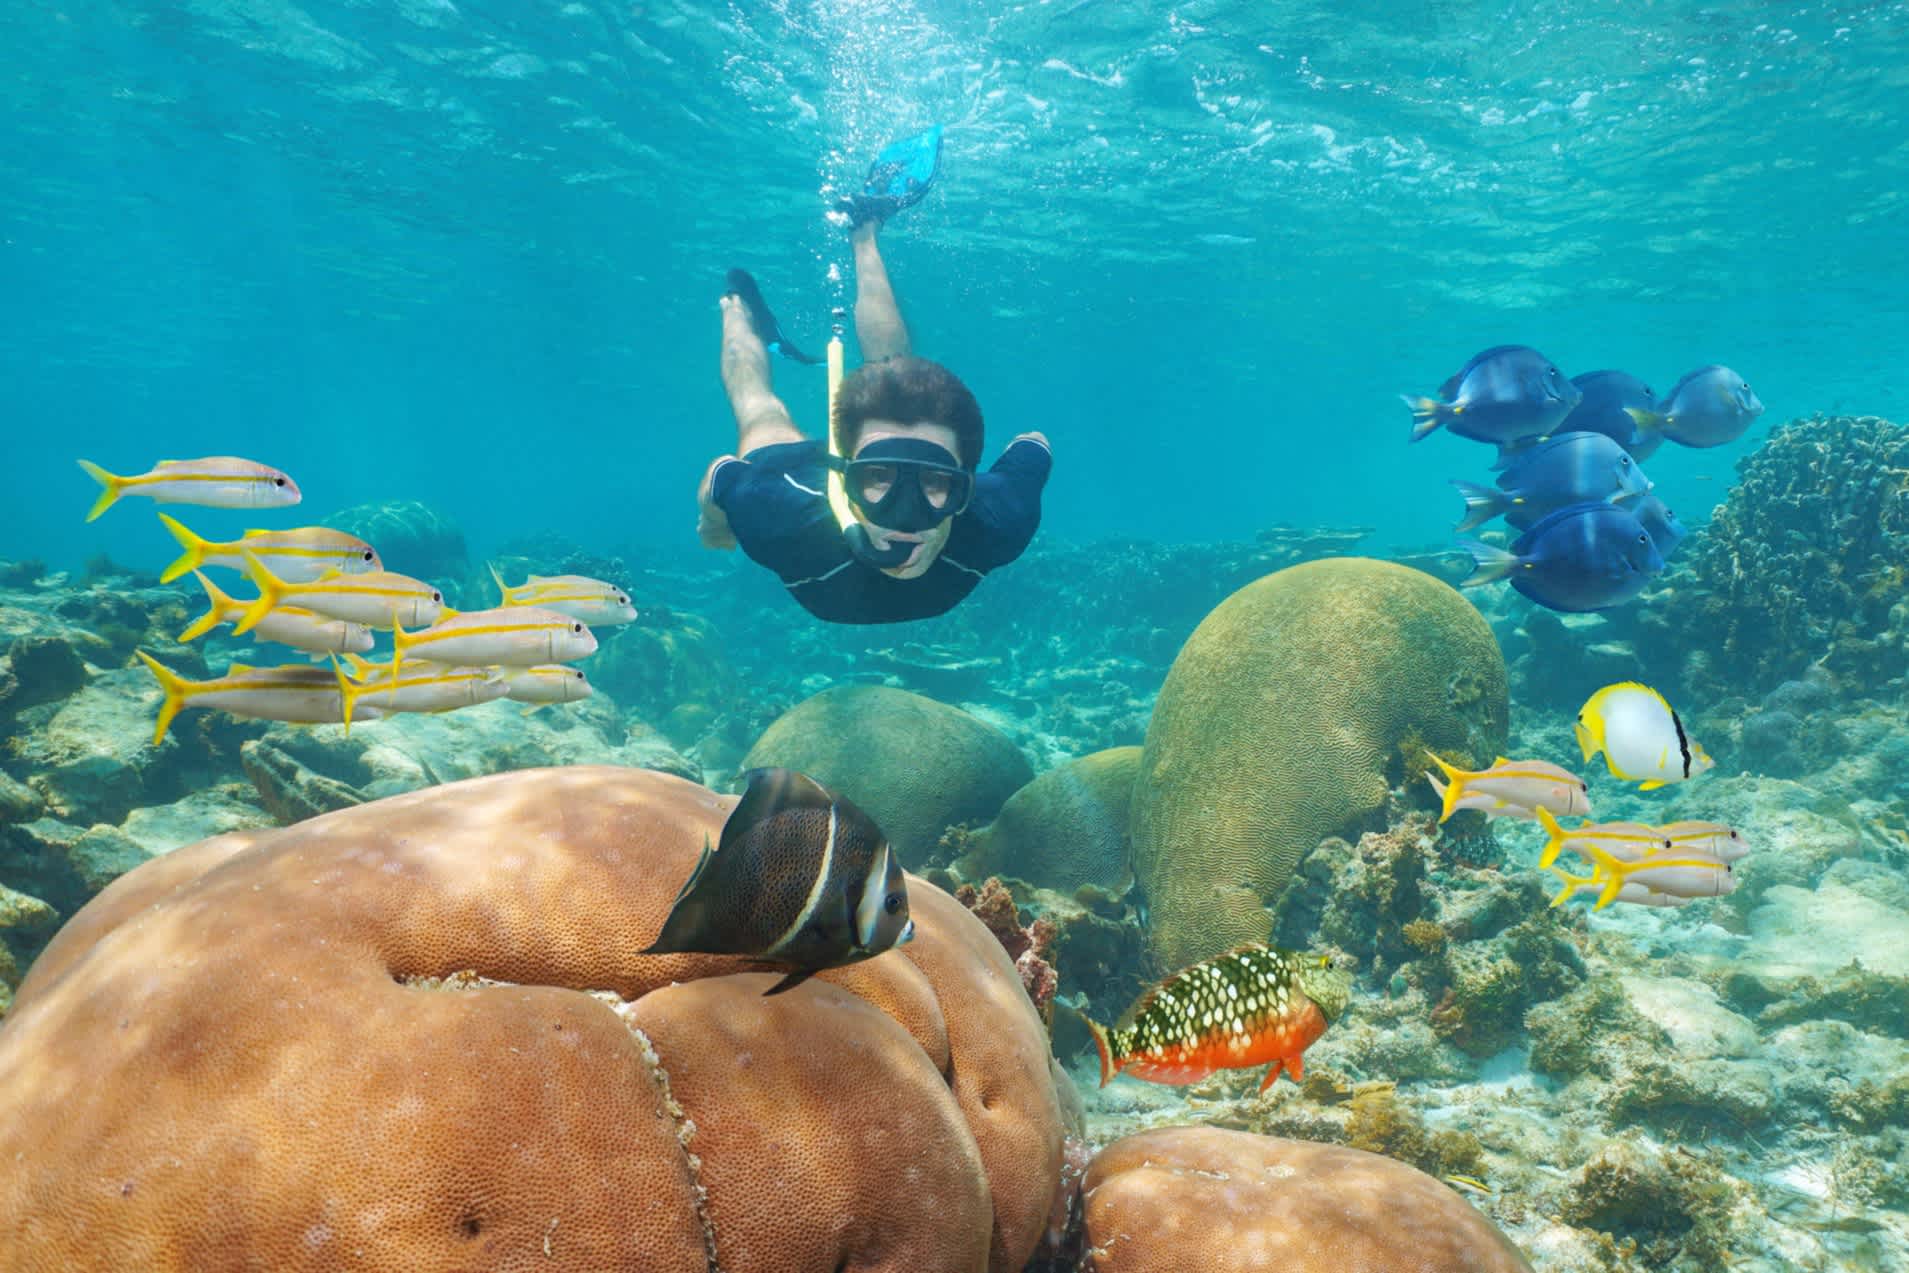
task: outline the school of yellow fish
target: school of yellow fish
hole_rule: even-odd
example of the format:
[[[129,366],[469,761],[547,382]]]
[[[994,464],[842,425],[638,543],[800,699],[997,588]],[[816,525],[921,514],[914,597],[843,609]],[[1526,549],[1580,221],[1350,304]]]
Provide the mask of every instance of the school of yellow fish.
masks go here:
[[[138,653],[165,693],[152,740],[157,746],[181,709],[198,706],[248,718],[301,723],[355,723],[404,712],[444,712],[502,698],[526,703],[526,710],[587,698],[593,691],[582,670],[569,665],[597,650],[592,628],[631,622],[638,616],[626,591],[609,583],[580,575],[536,576],[512,587],[492,568],[501,599],[493,609],[459,612],[448,607],[440,590],[424,581],[386,570],[374,546],[353,536],[323,527],[246,531],[239,540],[220,544],[203,538],[164,512],[159,518],[183,552],[160,576],[165,583],[191,572],[206,592],[208,610],[178,636],[188,643],[223,625],[257,640],[291,647],[330,666],[306,662],[267,667],[232,664],[223,677],[188,681],[142,650]],[[144,496],[158,503],[244,509],[282,508],[300,503],[302,491],[284,472],[237,456],[162,462],[143,475],[117,476],[83,459],[79,464],[103,489],[86,520],[92,521],[123,496]],[[259,592],[254,599],[232,597],[207,577],[205,567],[242,572]],[[392,633],[393,650],[388,664],[366,659],[380,630]]]
[[[1690,820],[1658,825],[1635,822],[1592,823],[1587,782],[1565,769],[1548,761],[1498,758],[1487,769],[1465,771],[1434,755],[1435,770],[1425,776],[1442,801],[1441,824],[1462,808],[1480,810],[1488,816],[1536,821],[1548,836],[1538,864],[1564,882],[1552,905],[1561,905],[1580,892],[1596,895],[1593,909],[1600,910],[1617,901],[1652,907],[1682,907],[1697,899],[1730,894],[1738,884],[1732,867],[1750,851],[1740,832],[1725,824]],[[1611,774],[1646,791],[1687,780],[1708,770],[1715,763],[1688,735],[1678,714],[1658,692],[1631,681],[1597,690],[1578,713],[1574,728],[1586,762],[1602,752]],[[1589,871],[1579,875],[1556,865],[1566,850],[1584,860]],[[1560,817],[1578,817],[1577,826],[1565,828]]]

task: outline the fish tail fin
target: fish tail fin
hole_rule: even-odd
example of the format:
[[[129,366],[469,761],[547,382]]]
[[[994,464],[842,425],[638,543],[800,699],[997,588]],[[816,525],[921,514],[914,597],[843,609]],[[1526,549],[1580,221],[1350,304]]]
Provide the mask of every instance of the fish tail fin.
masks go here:
[[[241,549],[247,573],[261,594],[234,627],[234,635],[243,635],[253,628],[283,600],[287,585],[270,571],[251,549]]]
[[[1441,757],[1428,751],[1426,755],[1445,776],[1446,784],[1440,791],[1442,809],[1439,821],[1443,823],[1456,811],[1458,802],[1465,792],[1465,780],[1471,775],[1446,761]]]
[[[1633,407],[1625,407],[1625,411],[1639,431],[1660,434],[1664,432],[1669,423],[1669,416],[1656,411]]]
[[[123,492],[125,479],[110,473],[96,464],[81,458],[76,463],[103,488],[99,496],[84,519],[88,522],[95,520],[116,502]]]
[[[1110,1040],[1106,1028],[1083,1015],[1097,1050],[1101,1070],[1100,1086],[1104,1088],[1118,1072],[1120,1067],[1114,1057]]]
[[[1400,394],[1401,398],[1412,412],[1413,425],[1408,441],[1416,442],[1436,429],[1451,412],[1450,405],[1433,398],[1412,396]]]
[[[1594,883],[1595,876],[1576,876],[1559,869],[1551,868],[1551,871],[1564,885],[1549,905],[1553,908],[1561,906],[1571,898],[1580,889]]]
[[[176,519],[162,512],[157,517],[179,543],[184,551],[160,575],[160,583],[169,583],[189,572],[197,569],[204,561],[210,543],[193,532]]]
[[[1550,868],[1558,857],[1568,835],[1551,811],[1540,804],[1535,810],[1536,817],[1548,838],[1539,861],[1539,868]]]
[[[337,656],[333,655],[331,659],[332,666],[341,697],[341,712],[345,735],[349,736],[355,703],[359,694],[363,692],[363,687],[357,686],[347,677]]]
[[[1476,587],[1500,581],[1507,577],[1518,563],[1519,559],[1516,554],[1473,539],[1460,539],[1459,544],[1473,557],[1474,569],[1461,583],[1461,587]]]
[[[512,589],[507,585],[494,563],[487,562],[487,567],[493,580],[500,591],[500,606],[507,606],[512,604]]]
[[[413,638],[404,631],[401,623],[394,613],[393,618],[393,654],[390,666],[390,676],[395,680],[399,672],[406,647],[413,643]]]
[[[1591,883],[1602,885],[1598,901],[1593,905],[1593,910],[1602,910],[1615,901],[1624,884],[1630,868],[1592,842],[1581,842],[1583,850],[1595,865]]]
[[[221,623],[228,611],[237,603],[214,584],[201,572],[194,570],[193,574],[206,592],[209,608],[205,614],[182,631],[177,638],[179,643],[184,644],[203,636]]]
[[[1465,516],[1454,528],[1454,533],[1464,533],[1490,521],[1515,504],[1515,500],[1500,490],[1480,484],[1454,479],[1451,484],[1457,488],[1465,503]]]
[[[154,676],[165,696],[155,726],[152,745],[158,746],[164,738],[171,724],[192,692],[193,685],[142,650],[135,650],[136,654]]]

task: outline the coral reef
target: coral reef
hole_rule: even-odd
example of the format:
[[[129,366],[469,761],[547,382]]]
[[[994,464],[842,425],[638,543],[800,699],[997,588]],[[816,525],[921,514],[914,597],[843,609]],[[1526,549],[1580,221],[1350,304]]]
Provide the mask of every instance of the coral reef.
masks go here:
[[[234,834],[183,848],[118,879],[65,927],[27,974],[0,1039],[0,1156],[31,1165],[0,1178],[0,1243],[22,1267],[196,1268],[244,1259],[291,1267],[326,1251],[383,1267],[445,1267],[535,1251],[577,1267],[730,1267],[1020,1269],[1045,1231],[1059,1180],[1063,1125],[1040,1023],[998,941],[956,901],[921,880],[910,884],[917,939],[899,951],[764,999],[773,979],[724,956],[640,954],[732,802],[670,775],[576,766],[509,774],[388,799],[272,832]],[[194,1128],[193,1151],[182,1168],[154,1168],[176,1156],[179,1126]]]
[[[854,685],[829,689],[794,706],[763,733],[743,761],[743,769],[777,765],[803,771],[863,808],[880,824],[903,861],[913,870],[937,863],[944,833],[957,824],[979,824],[994,818],[1008,798],[1033,778],[1027,759],[1001,732],[973,715],[920,696],[888,687]]]
[[[1029,998],[1045,1022],[1051,1017],[1053,999],[1058,986],[1058,976],[1050,957],[1058,927],[1050,918],[1038,917],[1024,925],[1011,893],[998,877],[989,877],[980,888],[965,883],[955,890],[955,899],[972,912],[997,939],[1015,965]]]
[[[376,546],[386,569],[431,582],[445,592],[447,597],[467,609],[494,603],[495,590],[486,578],[481,589],[459,588],[470,568],[463,531],[441,512],[417,500],[388,500],[345,508],[324,517],[323,525],[356,536]]]
[[[1339,1273],[1351,1269],[1409,1269],[1427,1273],[1507,1273],[1530,1268],[1501,1233],[1444,1183],[1391,1159],[1350,1149],[1209,1128],[1178,1127],[1144,1133],[1110,1144],[1091,1163],[1085,1181],[1086,1269],[1099,1273],[1182,1273],[1193,1268],[1213,1273],[1277,1268],[1295,1273]]]
[[[998,873],[1066,893],[1092,884],[1120,894],[1130,884],[1130,841],[1128,826],[1133,786],[1142,748],[1131,746],[1096,752],[1048,770],[1011,796],[989,824],[968,836],[959,869],[972,878]]]
[[[1325,837],[1346,831],[1383,809],[1388,788],[1422,767],[1427,747],[1462,763],[1487,761],[1502,750],[1507,724],[1505,667],[1485,622],[1455,590],[1424,573],[1369,559],[1335,559],[1294,567],[1251,584],[1218,606],[1187,641],[1159,693],[1135,787],[1132,831],[1135,874],[1152,907],[1154,947],[1164,963],[1180,967],[1270,932],[1266,907],[1277,901],[1298,861]]]

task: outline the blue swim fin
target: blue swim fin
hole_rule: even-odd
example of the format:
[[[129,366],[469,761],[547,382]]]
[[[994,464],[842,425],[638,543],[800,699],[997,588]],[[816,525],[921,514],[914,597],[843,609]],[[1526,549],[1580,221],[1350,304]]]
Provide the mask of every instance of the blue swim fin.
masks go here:
[[[920,133],[889,143],[877,156],[870,167],[861,192],[838,203],[837,210],[847,216],[855,227],[872,220],[885,220],[920,201],[928,192],[938,172],[942,141],[943,127],[937,124]]]
[[[737,297],[747,310],[756,333],[770,351],[804,364],[818,365],[823,359],[803,352],[783,337],[773,313],[769,309],[753,277],[745,270],[732,267],[727,276],[728,293]]]

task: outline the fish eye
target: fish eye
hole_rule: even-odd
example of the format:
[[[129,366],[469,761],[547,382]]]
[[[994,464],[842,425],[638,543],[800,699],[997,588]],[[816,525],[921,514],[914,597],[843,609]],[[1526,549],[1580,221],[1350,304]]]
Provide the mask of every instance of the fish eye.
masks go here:
[[[1632,458],[1625,454],[1620,460],[1620,467],[1628,467],[1632,464]]]
[[[373,561],[375,557],[375,553],[371,550],[367,548],[362,555],[362,559],[367,562]]]
[[[579,634],[583,632],[583,626],[580,621],[572,624],[572,632]]]
[[[1637,542],[1640,544],[1645,544],[1649,542],[1649,538],[1648,533],[1640,533]]]
[[[580,680],[584,679],[584,673],[580,668],[574,671],[575,677]]]
[[[287,479],[282,476],[274,477],[274,485],[281,488],[287,485]]]
[[[897,892],[888,894],[885,899],[884,906],[885,911],[891,915],[899,913],[903,900],[902,895]]]
[[[441,592],[434,590],[431,594],[431,599],[433,602],[440,603],[442,602],[442,596]]]

